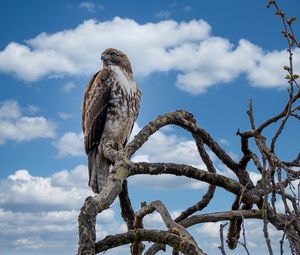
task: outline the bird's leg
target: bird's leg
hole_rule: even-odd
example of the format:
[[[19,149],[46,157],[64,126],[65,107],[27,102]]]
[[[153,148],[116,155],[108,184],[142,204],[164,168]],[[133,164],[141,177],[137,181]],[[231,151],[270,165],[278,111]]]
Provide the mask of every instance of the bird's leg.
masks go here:
[[[112,143],[114,144],[110,146],[112,146],[112,150],[113,148],[116,152],[121,150],[123,149],[123,145],[116,143]],[[110,173],[115,173],[116,171],[113,163],[110,168]]]
[[[117,156],[117,152],[116,147],[114,141],[106,137],[102,137],[100,144],[99,149],[102,153],[104,157],[105,158],[114,164],[115,161]]]

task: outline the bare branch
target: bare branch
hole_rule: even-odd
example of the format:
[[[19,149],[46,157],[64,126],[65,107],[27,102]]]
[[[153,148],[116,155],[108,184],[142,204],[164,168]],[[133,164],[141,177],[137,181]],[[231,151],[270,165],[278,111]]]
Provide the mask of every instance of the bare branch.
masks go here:
[[[144,255],[154,255],[161,250],[165,252],[166,250],[166,245],[157,243],[156,243],[150,247],[145,253]]]
[[[213,198],[216,187],[215,185],[210,184],[208,188],[208,190],[203,196],[201,200],[194,205],[188,208],[179,215],[175,220],[175,222],[179,222],[196,212],[201,210],[207,206],[211,200]],[[204,147],[204,144],[202,138],[198,135],[193,134],[193,136],[196,142],[196,143],[200,156],[205,164],[209,173],[216,173],[216,170],[210,157],[206,151]]]
[[[132,207],[130,199],[128,193],[128,189],[127,180],[124,180],[122,187],[122,191],[119,193],[119,197],[121,210],[121,214],[123,218],[127,225],[128,230],[132,230],[133,229],[134,219],[134,211]]]
[[[78,254],[94,254],[95,250],[95,246],[96,236],[95,228],[96,218],[97,214],[108,208],[111,205],[122,189],[122,185],[124,181],[128,177],[130,166],[129,168],[130,163],[124,160],[122,163],[116,162],[114,167],[115,169],[114,173],[110,174],[106,184],[102,190],[99,194],[93,197],[88,197],[85,202],[80,212],[78,220],[79,230],[79,243]]]
[[[170,233],[166,231],[154,230],[137,229],[135,230],[131,230],[125,233],[108,236],[102,240],[97,242],[95,245],[95,249],[94,254],[95,254],[120,246],[131,243],[135,241],[149,241],[162,244],[166,244],[172,247],[176,247],[182,252],[186,254],[196,255],[201,254],[196,251],[193,246],[183,240],[182,238],[175,234]]]
[[[206,171],[198,169],[188,165],[183,164],[165,163],[151,163],[142,162],[133,164],[135,165],[130,175],[143,174],[157,175],[160,174],[171,174],[179,176],[184,176],[216,185],[225,189],[228,191],[237,195],[241,193],[243,186],[236,181],[227,177],[214,173],[210,173]],[[247,199],[249,195],[254,202],[259,198],[254,195],[252,198],[252,194],[247,192]]]
[[[249,251],[247,247],[246,237],[246,233],[244,223],[244,219],[242,219],[242,230],[243,238],[243,242],[238,241],[240,242],[238,243],[241,244],[244,248],[247,254],[248,255],[250,255]]]
[[[216,222],[234,219],[243,219],[241,218],[250,219],[262,219],[262,215],[260,211],[251,209],[253,210],[237,210],[221,212],[211,213],[207,214],[203,214],[192,216],[180,222],[181,225],[187,228],[194,225],[201,223],[208,222]]]
[[[134,226],[137,227],[141,224],[141,222],[146,215],[152,213],[155,209],[160,214],[164,222],[168,228],[170,232],[179,235],[182,239],[184,241],[190,244],[190,246],[194,246],[194,250],[198,253],[195,254],[202,254],[204,255],[203,251],[199,248],[196,242],[193,238],[185,228],[174,221],[173,220],[168,211],[161,201],[153,201],[148,205],[141,208],[139,212],[136,213],[135,222]],[[177,246],[175,248],[178,250]]]
[[[178,111],[167,113],[158,117],[143,128],[135,137],[132,142],[127,145],[125,149],[125,152],[129,157],[147,141],[149,137],[159,129],[166,125],[170,124],[174,124],[183,128],[195,135],[200,136],[205,144],[223,161],[223,163],[231,169],[237,169],[238,165],[218,144],[206,131],[195,124],[194,118],[192,114],[182,110],[178,110]]]
[[[266,120],[259,125],[255,123],[252,101],[249,101],[248,113],[251,129],[244,132],[236,131],[240,138],[242,156],[237,163],[216,141],[208,132],[199,126],[191,113],[181,110],[164,114],[158,117],[143,128],[123,150],[117,151],[112,142],[104,139],[100,149],[106,158],[114,163],[114,168],[100,194],[87,198],[82,208],[78,219],[79,227],[79,244],[78,255],[92,255],[119,246],[132,243],[131,251],[132,255],[141,255],[144,248],[142,241],[155,242],[144,255],[153,255],[167,246],[173,247],[173,254],[178,255],[180,251],[186,254],[204,254],[193,238],[186,229],[191,226],[205,222],[216,222],[226,220],[230,221],[228,236],[228,248],[235,248],[238,242],[245,248],[246,254],[250,254],[246,243],[246,235],[244,220],[250,218],[263,220],[263,231],[270,254],[274,254],[268,232],[268,224],[272,224],[278,231],[283,231],[283,236],[279,246],[283,255],[283,241],[285,236],[290,244],[292,254],[300,254],[300,226],[299,209],[300,183],[298,187],[298,193],[294,190],[293,182],[300,179],[300,154],[292,161],[283,161],[275,152],[276,143],[285,129],[288,121],[298,119],[300,90],[296,80],[300,75],[294,74],[293,59],[293,47],[300,47],[300,43],[296,40],[292,27],[295,17],[287,18],[285,13],[279,7],[275,0],[268,0],[268,6],[274,6],[276,15],[281,18],[284,28],[281,32],[288,42],[289,66],[283,67],[288,73],[286,77],[289,84],[289,96],[288,101],[280,112]],[[138,174],[148,174],[152,175],[169,174],[191,178],[209,184],[208,190],[198,202],[184,210],[174,221],[165,206],[159,201],[155,201],[148,205],[144,205],[135,215],[130,201],[127,184],[127,178]],[[133,163],[130,158],[153,134],[161,128],[171,124],[177,125],[190,133],[195,140],[199,154],[207,168],[207,172],[185,164],[163,163]],[[96,243],[95,227],[97,214],[108,208],[113,202],[119,196],[122,216],[127,225],[128,232],[109,236]],[[233,194],[236,198],[231,211],[219,212],[190,216],[206,207],[214,196],[216,187],[220,187]],[[169,231],[143,229],[143,217],[155,211],[159,212]],[[215,166],[208,153],[206,146],[210,149],[222,163],[232,171],[237,177],[237,181],[217,173]],[[255,186],[250,178],[247,168],[251,159],[262,176]],[[223,229],[226,225],[220,224],[221,253],[225,254]],[[276,200],[280,196],[285,209],[285,214],[278,213]],[[262,133],[272,124],[277,125],[273,137]],[[260,210],[251,210],[255,203]],[[241,231],[242,231],[243,241],[238,241]],[[292,194],[287,193],[287,187],[291,188]],[[271,202],[268,197],[272,194]]]
[[[224,244],[224,233],[223,235],[224,226],[225,228],[228,223],[224,224],[220,224],[220,228],[219,232],[220,230],[220,236],[221,244],[218,248],[221,250],[222,255],[226,255]]]
[[[191,215],[197,211],[200,211],[208,205],[212,198],[213,198],[216,187],[215,185],[210,184],[208,190],[203,196],[201,200],[194,205],[188,208],[179,215],[175,220],[175,222],[179,222]]]

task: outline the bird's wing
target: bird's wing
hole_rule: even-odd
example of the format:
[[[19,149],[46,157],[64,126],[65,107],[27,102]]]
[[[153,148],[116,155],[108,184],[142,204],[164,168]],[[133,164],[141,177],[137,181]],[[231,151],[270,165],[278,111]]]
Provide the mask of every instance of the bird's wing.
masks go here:
[[[84,136],[84,144],[87,155],[91,150],[93,148],[99,144],[102,134],[106,120],[107,110],[109,102],[110,96],[110,90],[111,86],[106,83],[111,73],[105,68],[104,68],[93,76],[86,88],[84,96],[83,104],[82,109],[82,125]]]

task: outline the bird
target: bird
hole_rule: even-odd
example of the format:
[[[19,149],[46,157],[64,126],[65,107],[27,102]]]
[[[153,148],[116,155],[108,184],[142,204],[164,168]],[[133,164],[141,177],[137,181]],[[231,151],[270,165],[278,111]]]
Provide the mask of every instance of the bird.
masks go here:
[[[103,146],[108,144],[115,150],[120,150],[124,148],[129,138],[139,113],[141,97],[141,92],[137,84],[134,79],[131,64],[128,57],[122,51],[112,48],[108,48],[100,55],[103,62],[103,68],[93,75],[85,89],[82,105],[82,126],[84,138],[84,145],[85,151],[88,157],[88,167],[89,179],[88,184],[96,195],[100,193],[106,183],[112,162],[103,155]]]

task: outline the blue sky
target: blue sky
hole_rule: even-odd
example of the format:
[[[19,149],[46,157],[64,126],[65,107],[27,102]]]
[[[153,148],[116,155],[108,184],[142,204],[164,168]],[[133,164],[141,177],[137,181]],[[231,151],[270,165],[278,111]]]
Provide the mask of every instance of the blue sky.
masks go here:
[[[249,128],[246,112],[249,98],[253,99],[255,116],[258,123],[280,111],[287,98],[285,74],[282,68],[288,61],[285,42],[280,34],[281,24],[278,17],[273,16],[273,10],[266,8],[264,1],[166,1],[13,1],[0,1],[1,16],[0,61],[0,81],[2,89],[0,96],[0,248],[7,254],[39,254],[57,254],[58,250],[71,255],[76,251],[77,235],[76,220],[78,211],[84,200],[91,193],[87,186],[86,158],[83,152],[81,128],[81,105],[84,89],[91,75],[101,67],[100,54],[105,48],[116,47],[126,52],[132,62],[134,74],[143,94],[140,114],[134,132],[160,114],[182,108],[193,113],[199,123],[235,158],[239,159],[239,140],[235,133],[238,128],[244,130]],[[207,186],[189,180],[165,176],[151,178],[135,177],[130,180],[130,192],[136,210],[140,202],[160,199],[167,204],[173,214],[197,201]],[[187,163],[204,168],[203,163],[199,159],[190,135],[174,127],[168,127],[159,132],[134,156],[134,160],[155,162],[164,161]],[[284,160],[290,160],[299,151],[298,126],[296,122],[290,122],[278,143],[278,153]],[[118,215],[118,202],[99,219],[98,232],[102,237],[116,229],[126,230]],[[209,253],[216,253],[218,225],[205,224],[192,230],[199,240],[207,237],[200,245]],[[254,235],[261,226],[258,222],[249,222],[250,247],[255,254],[263,254],[266,245]],[[218,190],[218,199],[207,208],[205,212],[228,210],[233,198]],[[298,0],[278,1],[288,15],[296,15],[300,5]],[[228,171],[212,156],[219,171],[232,177]],[[299,51],[295,51],[295,69],[300,71]],[[250,169],[254,180],[258,177],[254,169]],[[161,225],[159,219],[155,216],[151,221]],[[298,35],[300,31],[298,23],[294,30]],[[207,229],[216,230],[207,236]],[[266,134],[271,134],[275,130],[269,129]],[[32,225],[37,216],[39,221]],[[274,232],[274,238],[281,238]],[[15,217],[21,220],[16,224]]]

